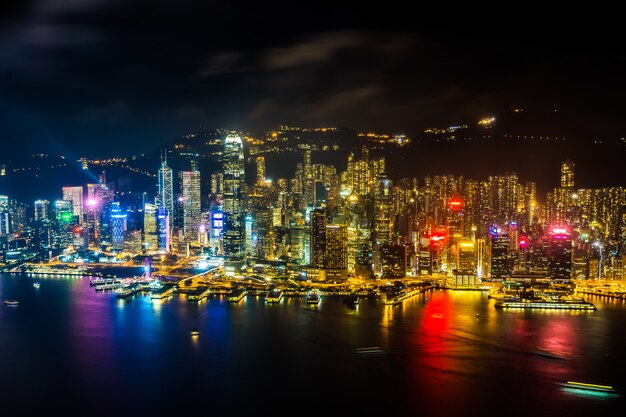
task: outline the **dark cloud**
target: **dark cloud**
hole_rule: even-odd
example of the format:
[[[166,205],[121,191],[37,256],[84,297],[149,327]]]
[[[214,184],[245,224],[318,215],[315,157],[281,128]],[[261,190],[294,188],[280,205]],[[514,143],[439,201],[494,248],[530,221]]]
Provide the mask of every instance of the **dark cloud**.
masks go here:
[[[224,2],[121,0],[44,0],[20,2],[1,17],[0,42],[0,134],[6,137],[25,136],[23,143],[35,144],[56,141],[84,154],[117,153],[120,148],[136,152],[201,126],[230,126],[255,130],[279,124],[338,125],[415,133],[428,126],[463,122],[514,104],[557,106],[571,111],[581,123],[613,133],[624,129],[624,47],[615,33],[604,31],[582,33],[571,28],[562,31],[539,23],[532,26],[473,21],[462,27],[440,18],[430,27],[400,7],[381,5],[372,10],[335,5],[230,1]]]

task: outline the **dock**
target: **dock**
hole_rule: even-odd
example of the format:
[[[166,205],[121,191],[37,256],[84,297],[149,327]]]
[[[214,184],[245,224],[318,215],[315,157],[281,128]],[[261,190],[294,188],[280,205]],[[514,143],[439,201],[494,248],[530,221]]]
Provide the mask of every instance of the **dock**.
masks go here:
[[[391,297],[387,296],[385,303],[387,305],[395,305],[399,304],[403,301],[410,298],[425,292],[433,288],[434,287],[428,286],[430,287],[421,287],[416,289],[406,290],[401,291],[399,294],[393,295]]]
[[[284,296],[284,294],[282,290],[276,289],[269,292],[264,300],[268,303],[280,303]]]
[[[247,295],[247,291],[245,289],[241,288],[239,289],[235,289],[230,292],[227,297],[227,301],[230,302],[236,303],[240,301]]]
[[[191,301],[200,301],[207,298],[210,293],[211,292],[209,287],[202,287],[194,290],[188,293],[188,300]]]
[[[174,293],[175,289],[175,287],[171,286],[167,287],[164,287],[160,289],[154,290],[153,290],[151,295],[151,299],[162,299],[166,298]]]

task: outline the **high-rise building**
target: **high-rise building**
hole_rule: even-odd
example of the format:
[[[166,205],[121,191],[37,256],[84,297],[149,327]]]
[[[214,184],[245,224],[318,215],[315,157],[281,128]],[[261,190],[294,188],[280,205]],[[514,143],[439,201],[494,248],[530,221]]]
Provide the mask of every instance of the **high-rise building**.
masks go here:
[[[550,238],[548,261],[548,272],[551,279],[559,281],[568,281],[571,279],[572,265],[572,236],[565,227],[554,227],[549,234]]]
[[[382,270],[382,277],[397,278],[402,278],[406,277],[408,262],[408,246],[404,245],[390,244],[382,244],[380,250],[380,254]]]
[[[374,196],[374,206],[375,244],[381,245],[391,243],[391,237],[392,225],[391,200],[392,196],[391,191],[391,182],[386,174],[380,174],[376,179],[376,186]]]
[[[63,194],[63,200],[71,201],[73,209],[73,214],[79,218],[79,223],[83,224],[82,223],[83,219],[83,187],[81,186],[75,187],[70,186],[62,188]]]
[[[8,196],[4,195],[0,195],[0,237],[3,237],[7,235],[11,232],[11,221],[9,211],[9,200]]]
[[[171,249],[171,227],[169,221],[170,217],[167,211],[163,207],[159,207],[157,211],[157,223],[158,245],[158,249],[159,253],[169,253]]]
[[[161,166],[158,173],[158,186],[157,205],[167,211],[168,215],[172,216],[174,212],[173,174],[172,169],[167,164],[167,156],[162,157]]]
[[[507,233],[498,229],[493,231],[492,236],[491,259],[491,277],[497,279],[503,279],[510,275],[512,271],[512,261],[509,255],[510,247],[510,240]]]
[[[325,232],[325,268],[332,269],[348,269],[348,241],[347,226],[343,225],[327,225]]]
[[[565,188],[574,189],[574,171],[575,165],[573,161],[566,160],[561,163],[561,171],[560,184],[561,188]]]
[[[147,253],[154,253],[158,252],[158,237],[157,216],[158,206],[154,204],[146,203],[144,207],[143,213],[144,221],[143,220],[144,228],[143,230],[144,234],[144,248]]]
[[[41,221],[49,219],[49,201],[47,200],[36,200],[34,203],[34,217],[35,221]]]
[[[241,139],[235,132],[227,135],[224,141],[223,167],[224,177],[224,193],[223,212],[225,219],[223,238],[224,254],[226,255],[225,272],[229,275],[237,275],[245,263],[245,238],[244,219],[245,215],[244,194],[245,177],[243,144]]]
[[[303,163],[303,170],[302,172],[303,176],[302,180],[303,192],[305,198],[306,206],[309,207],[314,207],[316,202],[315,191],[315,179],[313,173],[312,161],[311,156],[311,150],[306,148],[304,152]]]
[[[183,171],[179,173],[180,185],[180,197],[182,198],[183,212],[183,233],[187,241],[197,241],[199,227],[202,221],[201,216],[201,176],[199,171],[194,166],[191,171]]]
[[[111,211],[111,242],[114,250],[122,250],[124,247],[124,241],[125,233],[127,229],[127,214],[121,211],[119,205]]]
[[[310,252],[310,265],[317,268],[322,268],[325,266],[326,244],[326,234],[327,230],[326,219],[326,214],[324,209],[316,209],[310,212],[310,244],[309,248]]]
[[[256,181],[257,185],[264,185],[265,181],[265,157],[259,155],[256,159],[257,172]]]
[[[215,195],[220,196],[223,194],[224,190],[224,176],[223,172],[218,171],[211,174],[211,194]]]

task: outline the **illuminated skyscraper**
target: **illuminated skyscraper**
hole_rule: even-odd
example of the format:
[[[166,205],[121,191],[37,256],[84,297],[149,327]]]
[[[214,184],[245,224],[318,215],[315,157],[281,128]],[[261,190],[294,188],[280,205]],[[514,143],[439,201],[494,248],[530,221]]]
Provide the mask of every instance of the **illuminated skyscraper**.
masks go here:
[[[256,181],[257,185],[263,185],[265,182],[265,158],[262,156],[260,156],[256,158],[257,171]]]
[[[170,234],[171,228],[169,221],[170,217],[167,211],[163,207],[159,207],[157,211],[157,223],[158,245],[158,249],[159,253],[169,253],[171,246],[171,238]]]
[[[347,269],[348,265],[348,241],[347,226],[343,225],[326,225],[325,247],[325,267],[331,269]]]
[[[154,253],[158,251],[158,239],[157,216],[158,206],[154,205],[155,204],[146,203],[144,207],[143,215],[144,219],[144,248],[147,253]]]
[[[554,227],[550,233],[550,240],[548,260],[548,271],[549,275],[552,280],[567,281],[571,280],[572,262],[572,235],[564,228]]]
[[[183,233],[187,241],[196,241],[198,237],[198,228],[202,221],[201,216],[201,177],[200,173],[196,168],[194,164],[191,171],[183,171],[179,173],[180,185],[180,192],[182,200],[183,210]]]
[[[311,150],[307,149],[304,151],[303,172],[303,176],[302,180],[303,192],[305,198],[306,206],[309,207],[314,207],[316,199],[315,194],[315,179],[313,173],[313,169],[311,159]]]
[[[391,182],[385,174],[380,174],[376,179],[376,185],[374,197],[374,213],[375,235],[375,244],[381,245],[384,244],[391,243],[392,220],[391,207]]]
[[[509,254],[510,246],[510,240],[507,234],[499,229],[492,231],[491,263],[491,277],[497,279],[503,279],[512,273],[512,261]]]
[[[79,217],[79,222],[82,224],[83,218],[83,186],[77,187],[63,187],[63,200],[72,201],[73,214]]]
[[[224,176],[223,172],[217,172],[212,173],[211,175],[211,194],[221,197],[224,191]]]
[[[167,164],[167,156],[162,157],[161,166],[158,173],[158,186],[157,205],[167,211],[170,217],[174,212],[173,182],[173,173],[171,168]]]
[[[326,234],[327,230],[326,223],[326,214],[324,209],[316,209],[310,212],[310,265],[317,268],[323,268],[325,264],[326,246]]]
[[[49,216],[49,201],[47,200],[36,200],[34,203],[34,217],[35,221],[37,221],[48,220]]]
[[[124,245],[124,238],[127,227],[127,214],[122,212],[119,208],[119,204],[117,207],[111,210],[111,239],[112,245],[114,250],[119,250],[123,249]]]
[[[224,141],[223,167],[224,175],[224,196],[223,211],[225,219],[223,240],[224,252],[227,258],[225,265],[225,272],[229,275],[236,275],[245,264],[245,257],[244,200],[244,189],[245,181],[243,144],[241,139],[237,134],[233,133],[227,135]]]
[[[0,237],[3,237],[9,234],[11,230],[10,225],[9,204],[9,200],[8,196],[4,195],[0,195]]]
[[[567,188],[571,189],[574,188],[574,171],[575,165],[573,161],[566,160],[561,163],[561,171],[560,186],[563,188]]]

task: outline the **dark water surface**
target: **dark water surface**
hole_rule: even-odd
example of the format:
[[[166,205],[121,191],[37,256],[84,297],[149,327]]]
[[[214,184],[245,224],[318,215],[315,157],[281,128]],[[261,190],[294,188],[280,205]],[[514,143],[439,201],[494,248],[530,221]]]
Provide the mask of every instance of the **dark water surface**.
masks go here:
[[[484,293],[435,291],[406,301],[400,307],[386,307],[380,300],[364,300],[354,311],[347,308],[340,298],[324,298],[317,308],[307,307],[302,299],[288,299],[278,305],[266,305],[261,297],[249,296],[239,304],[227,303],[222,296],[195,304],[178,295],[161,302],[140,296],[121,302],[111,293],[96,293],[85,278],[34,278],[24,275],[0,275],[0,299],[19,299],[19,307],[0,306],[0,414],[21,415],[33,410],[64,411],[69,415],[185,415],[199,409],[203,415],[323,415],[356,414],[445,416],[468,415],[582,416],[607,415],[611,409],[625,411],[624,395],[590,395],[564,389],[558,383],[570,380],[612,385],[626,391],[626,304],[592,299],[599,309],[592,313],[538,311],[506,312],[496,310]],[[563,353],[567,360],[552,359],[536,355],[537,347]],[[382,346],[385,354],[356,354],[356,347]],[[201,335],[192,339],[190,329],[199,328]],[[42,284],[38,290],[33,287],[34,280]]]

